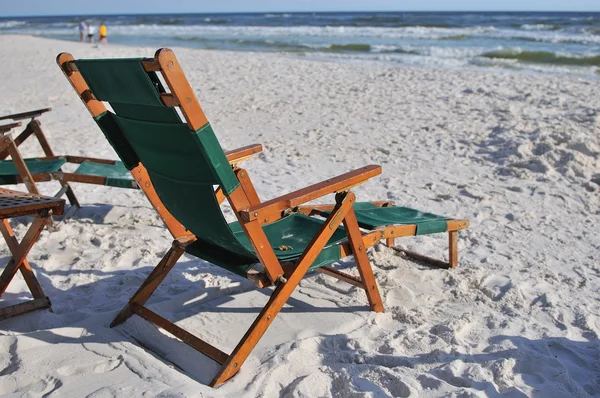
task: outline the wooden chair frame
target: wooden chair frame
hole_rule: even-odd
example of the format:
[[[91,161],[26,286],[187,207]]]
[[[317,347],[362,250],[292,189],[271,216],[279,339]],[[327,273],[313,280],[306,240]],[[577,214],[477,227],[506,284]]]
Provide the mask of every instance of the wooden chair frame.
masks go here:
[[[339,225],[343,224],[348,238],[341,246],[342,256],[354,255],[360,278],[329,267],[322,267],[317,270],[365,290],[370,307],[374,312],[383,312],[384,308],[366,250],[385,238],[390,245],[392,238],[416,234],[416,225],[400,226],[391,226],[368,232],[361,231],[353,209],[356,198],[350,189],[381,173],[381,167],[372,165],[364,167],[266,202],[261,202],[247,172],[233,164],[234,171],[241,185],[227,196],[219,188],[215,194],[219,202],[227,199],[263,267],[265,272],[249,271],[246,276],[255,282],[258,287],[275,286],[270,299],[231,354],[227,354],[195,336],[150,310],[144,305],[184,252],[186,247],[197,239],[190,232],[185,230],[164,207],[153,187],[143,166],[139,164],[133,171],[136,180],[168,227],[175,239],[171,248],[113,321],[111,327],[119,325],[135,313],[152,323],[166,330],[187,344],[221,364],[221,368],[209,385],[214,387],[226,381],[235,375],[313,263]],[[298,260],[293,263],[280,263],[261,226],[273,222],[296,210],[310,215],[324,210],[330,211],[321,227]],[[159,49],[153,58],[143,60],[142,64],[147,72],[157,72],[161,74],[170,92],[160,94],[165,105],[179,107],[190,129],[195,132],[208,123],[207,119],[173,52],[168,49]],[[105,105],[96,98],[79,72],[72,56],[67,53],[61,53],[56,61],[94,118],[107,111]],[[301,206],[306,203],[323,196],[335,193],[335,204],[324,206]],[[466,228],[468,222],[459,220],[449,226],[451,236],[459,229]],[[456,248],[451,237],[450,266],[457,263]],[[389,202],[376,202],[383,206]]]
[[[18,121],[27,119],[31,119],[28,123],[23,131],[13,140],[11,136],[7,134],[11,129],[21,126],[21,122],[12,123],[7,125],[0,126],[0,160],[3,160],[10,156],[20,174],[16,182],[24,183],[30,193],[39,194],[39,191],[35,183],[56,180],[61,184],[61,188],[54,197],[62,197],[65,193],[69,201],[75,210],[81,206],[68,182],[68,177],[73,173],[45,173],[32,175],[29,171],[18,149],[19,146],[28,138],[34,134],[46,157],[38,158],[42,160],[59,159],[55,155],[41,127],[41,122],[36,118],[45,113],[51,111],[51,107],[36,110],[22,113],[8,115],[0,117],[0,120],[9,120]],[[59,157],[65,159],[69,162],[80,163],[86,160],[98,161],[98,159],[68,156],[70,157]],[[101,162],[107,162],[102,159]]]
[[[7,244],[12,256],[0,277],[0,298],[4,293],[18,271],[20,271],[33,297],[33,300],[0,309],[0,320],[47,307],[51,312],[51,303],[49,299],[44,293],[26,257],[44,228],[50,221],[53,213],[60,215],[64,209],[64,201],[57,202],[54,198],[43,197],[35,194],[31,195],[24,194],[14,191],[2,190],[2,196],[8,192],[11,197],[28,197],[35,196],[42,199],[42,203],[21,205],[17,208],[10,209],[10,214],[0,214],[0,230]],[[20,243],[17,239],[8,221],[8,217],[15,217],[20,215],[35,215],[36,217]]]

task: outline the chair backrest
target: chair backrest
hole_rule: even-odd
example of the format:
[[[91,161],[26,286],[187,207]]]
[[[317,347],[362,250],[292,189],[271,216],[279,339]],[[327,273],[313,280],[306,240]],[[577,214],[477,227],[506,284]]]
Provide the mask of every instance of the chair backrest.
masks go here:
[[[215,186],[220,186],[225,194],[229,194],[238,187],[239,183],[209,123],[193,132],[188,123],[183,122],[174,108],[165,104],[161,96],[165,90],[156,72],[146,70],[143,64],[144,59],[76,59],[75,64],[96,100],[109,103],[113,111],[106,111],[94,118],[121,159],[131,171],[140,161],[146,169],[160,199],[171,214],[199,239],[194,245],[201,248],[202,258],[242,275],[258,260],[255,254],[249,250],[237,239],[225,219],[215,195]]]

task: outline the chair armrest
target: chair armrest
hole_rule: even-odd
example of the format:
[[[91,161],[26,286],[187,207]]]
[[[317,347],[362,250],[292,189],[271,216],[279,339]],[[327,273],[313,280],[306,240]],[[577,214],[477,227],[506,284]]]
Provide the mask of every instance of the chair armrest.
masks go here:
[[[251,157],[255,154],[263,151],[262,145],[258,144],[253,144],[225,152],[227,158],[230,164],[236,163],[247,159]]]
[[[64,158],[67,162],[76,164],[80,164],[87,161],[88,162],[114,165],[117,161],[115,160],[100,158],[77,156],[65,155],[67,156],[58,156]],[[48,157],[46,158],[50,158],[52,157]]]
[[[377,175],[381,174],[382,170],[380,165],[369,165],[310,186],[279,197],[262,203],[240,211],[241,218],[248,221],[256,219],[261,219],[268,218],[269,216],[294,207],[331,193],[348,190],[353,187],[363,183],[367,180]]]
[[[329,204],[320,204],[300,206],[294,210],[303,214],[311,216],[314,215],[321,215],[325,212],[329,212],[333,210],[336,204],[331,203]],[[394,201],[371,201],[369,202],[378,207],[387,207],[394,206]]]
[[[16,121],[17,120],[27,119],[30,118],[34,118],[46,112],[51,111],[51,108],[42,108],[44,109],[40,109],[16,114],[8,115],[0,117],[0,120],[4,120],[11,119]]]
[[[0,125],[0,133],[5,133],[16,127],[22,126],[20,122],[15,122],[17,123],[12,123],[4,125]]]

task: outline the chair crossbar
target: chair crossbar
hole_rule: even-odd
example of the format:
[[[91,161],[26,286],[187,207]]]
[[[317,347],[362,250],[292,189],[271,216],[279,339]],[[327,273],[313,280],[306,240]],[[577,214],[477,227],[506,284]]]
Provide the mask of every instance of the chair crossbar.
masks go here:
[[[228,357],[228,355],[210,344],[197,337],[180,327],[147,308],[137,303],[133,303],[132,308],[133,312],[150,322],[162,328],[181,340],[188,345],[214,360],[220,364],[224,364]]]

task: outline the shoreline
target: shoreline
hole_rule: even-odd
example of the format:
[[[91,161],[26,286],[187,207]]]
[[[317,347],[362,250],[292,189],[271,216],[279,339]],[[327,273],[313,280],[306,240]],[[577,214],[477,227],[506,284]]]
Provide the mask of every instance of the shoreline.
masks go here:
[[[547,70],[523,69],[513,69],[509,67],[470,65],[453,66],[431,65],[416,65],[408,63],[391,62],[378,60],[358,59],[347,59],[322,57],[318,54],[314,54],[308,53],[295,55],[291,52],[277,52],[245,50],[210,49],[179,46],[167,46],[168,48],[195,51],[218,52],[229,54],[246,54],[269,57],[279,57],[294,60],[300,60],[347,65],[392,69],[415,69],[417,70],[428,69],[440,71],[496,73],[503,74],[511,74],[529,76],[543,76],[559,78],[581,78],[593,81],[600,79],[600,68],[595,74],[585,73],[571,73]],[[86,45],[91,47],[100,49],[100,45],[97,42],[93,44],[79,42],[78,40],[58,39],[22,34],[7,35],[0,35],[1,36],[16,36],[29,37],[37,39],[54,41]],[[136,49],[143,48],[153,49],[154,47],[143,45],[116,43],[111,43],[106,46],[113,47],[120,47]]]
[[[597,261],[600,236],[592,231],[600,222],[600,82],[587,78],[412,67],[394,68],[322,62],[250,53],[175,48],[176,54],[223,148],[228,149],[261,142],[264,152],[243,164],[263,201],[368,164],[382,164],[384,174],[352,190],[359,200],[392,200],[398,205],[469,220],[472,225],[459,236],[459,269],[433,270],[408,261],[381,244],[369,252],[386,310],[384,314],[369,313],[363,292],[319,273],[304,280],[291,306],[282,313],[238,375],[215,391],[204,385],[212,369],[199,355],[138,319],[113,330],[107,325],[170,246],[170,237],[139,191],[80,184],[72,186],[83,207],[69,223],[59,223],[56,232],[44,231],[28,257],[53,304],[54,313],[40,311],[0,323],[0,347],[11,354],[1,366],[12,368],[0,381],[0,394],[47,393],[59,396],[83,396],[94,393],[139,395],[148,392],[185,396],[245,396],[289,394],[296,396],[340,396],[375,393],[392,396],[499,395],[592,396],[600,392],[595,370],[600,366],[600,271]],[[0,49],[11,61],[0,64],[0,74],[6,77],[0,104],[0,115],[47,107],[54,109],[40,119],[55,153],[117,158],[54,61],[58,52],[70,52],[76,57],[151,57],[157,48],[110,45],[97,49],[85,44],[24,36],[0,36]],[[268,296],[242,279],[204,261],[186,255],[150,301],[154,309],[228,352]],[[401,239],[397,245],[433,257],[444,257],[448,238],[442,234]],[[2,301],[25,298],[26,284],[16,277]],[[28,141],[20,147],[24,156],[40,155],[39,147]],[[39,184],[43,194],[55,193],[56,184]],[[13,221],[16,234],[25,233],[27,222]],[[337,265],[352,271],[353,261],[345,260]],[[152,351],[135,343],[156,341]],[[0,257],[8,261],[8,249],[2,245]]]

